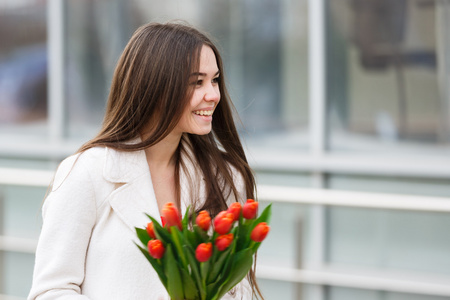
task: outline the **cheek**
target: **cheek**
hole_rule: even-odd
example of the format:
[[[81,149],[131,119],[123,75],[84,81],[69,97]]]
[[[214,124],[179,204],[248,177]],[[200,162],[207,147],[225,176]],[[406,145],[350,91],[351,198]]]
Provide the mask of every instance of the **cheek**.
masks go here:
[[[191,98],[189,108],[191,111],[193,110],[202,102],[203,98],[203,94],[198,90],[196,90],[193,94]]]

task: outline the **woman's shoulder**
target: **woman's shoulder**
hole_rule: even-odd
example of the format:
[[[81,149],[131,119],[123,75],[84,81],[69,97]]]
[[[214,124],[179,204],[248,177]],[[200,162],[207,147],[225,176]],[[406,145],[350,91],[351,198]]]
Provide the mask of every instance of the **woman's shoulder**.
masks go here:
[[[53,183],[53,190],[58,189],[65,180],[69,177],[75,177],[81,179],[88,180],[97,173],[102,170],[106,155],[106,148],[102,147],[94,147],[79,153],[74,154],[68,157],[61,161],[56,171]]]
[[[106,155],[106,149],[108,148],[102,147],[94,147],[78,153],[72,155],[64,159],[59,165],[58,170],[62,169],[66,169],[68,168],[73,169],[77,164],[85,166],[88,169],[97,169],[98,165],[104,163]]]

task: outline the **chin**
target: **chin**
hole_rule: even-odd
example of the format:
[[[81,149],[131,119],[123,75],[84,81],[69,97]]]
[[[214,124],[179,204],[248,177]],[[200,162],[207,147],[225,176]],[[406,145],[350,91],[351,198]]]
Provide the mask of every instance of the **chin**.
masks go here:
[[[211,132],[211,128],[207,128],[209,129],[199,130],[195,130],[191,132],[191,134],[200,135],[206,135],[210,133]]]

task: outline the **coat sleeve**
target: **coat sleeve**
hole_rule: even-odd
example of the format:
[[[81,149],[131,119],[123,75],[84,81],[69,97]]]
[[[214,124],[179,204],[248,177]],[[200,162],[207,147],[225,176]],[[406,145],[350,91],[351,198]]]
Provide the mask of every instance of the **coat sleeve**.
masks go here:
[[[46,199],[42,208],[43,224],[36,252],[36,256],[32,287],[27,300],[37,299],[44,300],[54,299],[77,300],[89,300],[86,296],[81,295],[81,287],[85,274],[85,260],[92,230],[96,220],[96,209],[94,189],[88,170],[84,167],[81,157],[73,156],[63,161],[60,165],[56,173],[52,190]]]

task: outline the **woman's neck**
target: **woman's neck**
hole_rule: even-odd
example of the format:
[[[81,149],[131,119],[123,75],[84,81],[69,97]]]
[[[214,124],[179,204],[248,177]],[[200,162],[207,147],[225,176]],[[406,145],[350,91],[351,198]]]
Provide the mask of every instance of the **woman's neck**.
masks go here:
[[[177,203],[177,194],[175,180],[175,154],[180,143],[181,135],[171,133],[158,143],[145,149],[146,158],[151,176],[154,192],[160,213],[167,202]],[[181,210],[179,203],[177,208]],[[141,136],[144,140],[145,135]]]
[[[145,149],[147,160],[150,168],[159,170],[169,168],[175,166],[175,153],[179,145],[182,136],[172,133],[167,136],[161,141],[154,145]]]

